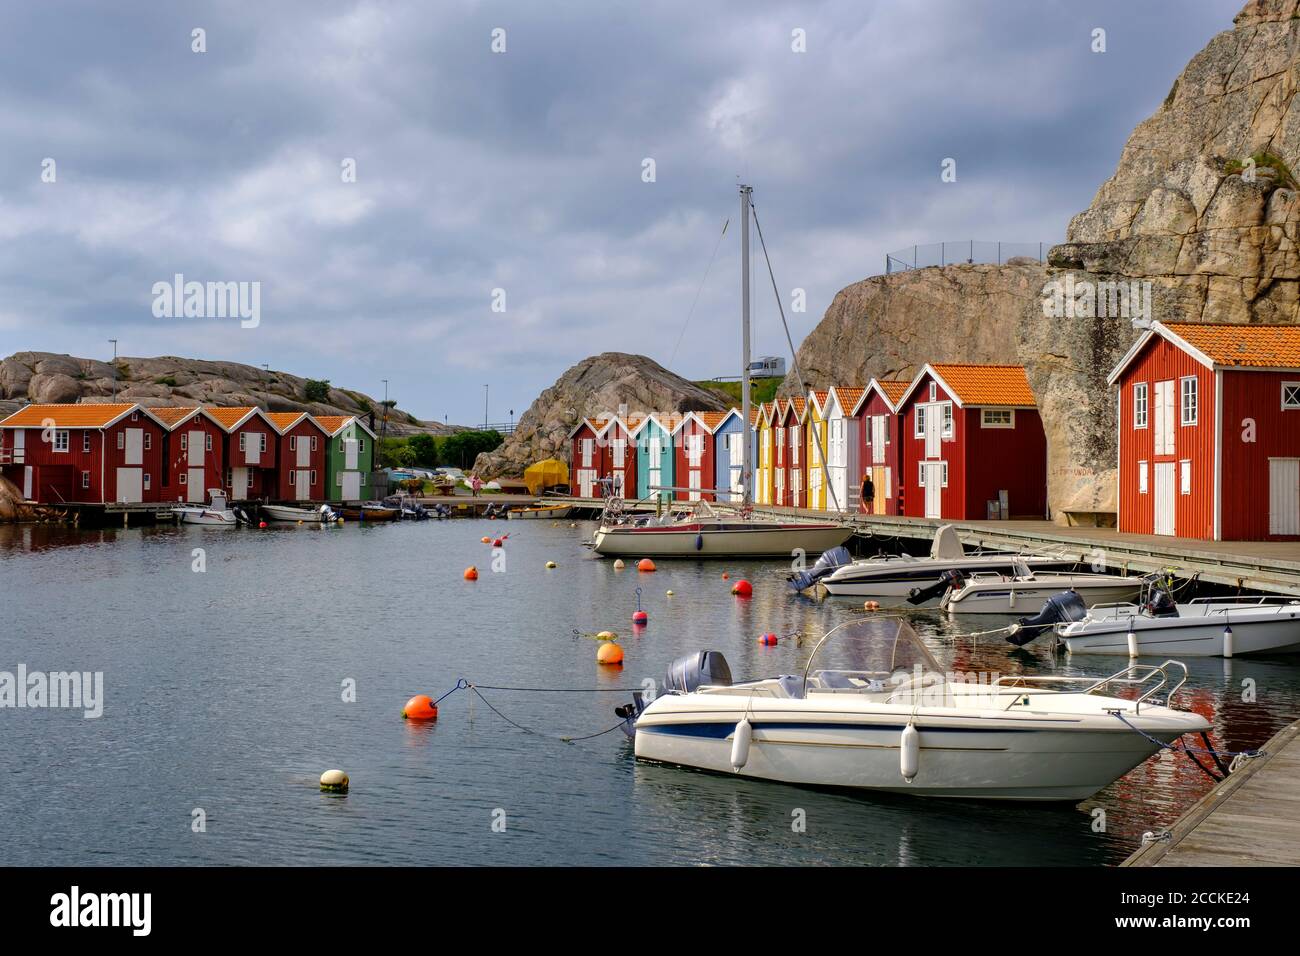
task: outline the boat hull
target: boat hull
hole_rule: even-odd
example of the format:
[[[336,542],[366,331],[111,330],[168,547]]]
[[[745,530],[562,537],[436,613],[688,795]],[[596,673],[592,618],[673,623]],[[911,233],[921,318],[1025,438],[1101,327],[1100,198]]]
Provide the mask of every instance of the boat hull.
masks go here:
[[[181,523],[208,526],[234,527],[238,525],[238,519],[232,511],[215,511],[208,509],[199,510],[195,509],[176,509],[173,513],[177,515]]]
[[[1043,582],[1009,582],[992,587],[985,587],[968,584],[959,591],[950,592],[943,600],[942,606],[948,614],[958,615],[998,614],[1003,615],[1022,615],[1036,613],[1048,598],[1072,588],[1070,584]],[[1140,583],[1136,582],[1132,585],[1073,586],[1089,605],[1130,601],[1140,592]]]
[[[1287,605],[1270,611],[1235,608],[1226,616],[1211,614],[1204,618],[1159,618],[1124,616],[1102,621],[1082,621],[1064,628],[1060,636],[1070,654],[1129,656],[1128,635],[1130,628],[1136,636],[1139,655],[1191,657],[1224,656],[1224,625],[1232,627],[1232,655],[1237,656],[1257,654],[1300,654],[1300,605]]]
[[[344,507],[339,513],[345,520],[369,522],[383,522],[396,520],[401,513],[395,509],[383,507],[370,508],[366,507]]]
[[[554,507],[530,508],[513,510],[508,513],[508,518],[512,520],[562,519],[568,517],[572,509],[570,506],[558,506]]]
[[[743,706],[729,713],[692,714],[683,719],[656,721],[644,713],[636,725],[635,750],[637,758],[732,774],[731,758],[735,724],[745,715],[753,724],[748,759],[738,775],[793,784],[915,794],[921,796],[1029,801],[1078,801],[1088,798],[1147,759],[1157,747],[1116,720],[1114,727],[1061,729],[1069,720],[989,721],[989,729],[956,726],[954,721],[919,714],[914,721],[919,734],[918,772],[909,783],[900,773],[900,749],[908,715],[847,717],[825,714],[798,717],[745,710]],[[1208,725],[1192,714],[1172,728],[1144,727],[1147,733],[1165,742]]]
[[[615,527],[598,529],[592,547],[601,555],[669,558],[786,557],[801,551],[812,555],[842,545],[854,533],[851,528],[828,524],[786,525],[767,527],[756,523],[714,530],[702,530],[694,525],[634,528]]]
[[[928,559],[912,561],[904,559],[881,560],[876,567],[847,567],[852,570],[830,575],[820,582],[829,595],[875,599],[887,606],[896,605],[912,607],[906,600],[913,588],[924,588],[939,582],[941,574],[950,569],[978,572],[1012,573],[1015,569],[1010,559],[1003,561],[988,561],[945,562],[938,569],[927,565]],[[1063,570],[1073,566],[1073,562],[1056,559],[1020,558],[1021,562],[1036,571]],[[942,596],[937,596],[920,606],[938,606]]]
[[[275,506],[263,505],[259,510],[261,515],[270,520],[287,522],[310,521],[323,521],[322,515],[319,510],[298,508],[283,506]]]

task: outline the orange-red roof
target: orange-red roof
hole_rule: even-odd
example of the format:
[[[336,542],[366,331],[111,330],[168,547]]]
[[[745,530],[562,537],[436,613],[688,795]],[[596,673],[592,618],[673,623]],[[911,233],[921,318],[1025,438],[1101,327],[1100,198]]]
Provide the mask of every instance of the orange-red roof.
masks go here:
[[[943,381],[956,399],[963,405],[991,405],[1021,407],[1036,407],[1036,400],[1031,389],[1023,366],[1002,365],[936,364],[929,366]]]
[[[20,409],[0,422],[0,426],[17,427],[97,428],[105,426],[136,407],[135,403],[104,403],[100,404],[33,404]]]
[[[806,407],[806,400],[802,397],[794,397],[787,400],[786,407],[786,414],[792,413],[797,417],[802,417]]]
[[[325,430],[327,434],[332,436],[352,421],[354,416],[312,416],[317,423]]]
[[[1209,323],[1163,323],[1166,328],[1208,357],[1216,365],[1243,367],[1284,368],[1300,368],[1300,325],[1256,325]]]
[[[702,411],[696,413],[700,419],[710,431],[714,430],[731,412]]]
[[[834,388],[842,408],[845,414],[851,414],[866,391],[864,387],[848,386],[835,386]]]
[[[909,380],[876,380],[878,384],[892,403],[896,404],[900,400],[907,390],[910,384]]]
[[[228,430],[233,427],[242,419],[258,408],[255,406],[245,406],[241,407],[206,407],[206,411],[221,424],[224,429]]]
[[[174,428],[179,423],[193,417],[199,410],[197,406],[172,407],[153,407],[148,410],[166,425],[169,429]]]

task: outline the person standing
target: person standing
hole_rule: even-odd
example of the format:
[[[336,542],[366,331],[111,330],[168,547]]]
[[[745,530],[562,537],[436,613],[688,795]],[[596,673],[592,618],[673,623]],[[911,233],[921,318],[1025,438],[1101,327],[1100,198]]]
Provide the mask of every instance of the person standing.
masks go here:
[[[874,514],[874,501],[875,487],[869,470],[863,472],[861,491],[861,507],[863,512],[867,514]]]
[[[482,484],[481,479],[475,474],[471,476],[471,482],[472,493],[475,498],[479,496]]]

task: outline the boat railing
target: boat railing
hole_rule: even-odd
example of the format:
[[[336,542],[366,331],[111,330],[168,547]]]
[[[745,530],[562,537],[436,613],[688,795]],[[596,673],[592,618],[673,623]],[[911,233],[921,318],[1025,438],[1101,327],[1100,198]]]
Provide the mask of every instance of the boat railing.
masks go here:
[[[1279,605],[1283,606],[1300,603],[1295,597],[1286,595],[1266,595],[1240,596],[1212,597],[1200,597],[1194,598],[1187,602],[1189,605],[1206,604],[1235,604],[1245,607],[1268,605]]]
[[[1152,684],[1134,700],[1134,713],[1140,713],[1140,707],[1168,687],[1163,699],[1169,704],[1188,679],[1188,669],[1183,662],[1170,659],[1158,665],[1131,664],[1116,673],[1102,679],[1057,675],[1008,675],[997,678],[992,686],[996,688],[1012,688],[1024,686],[1030,683],[1038,684],[1059,683],[1086,685],[1077,693],[1089,694],[1098,692],[1116,685],[1140,687],[1147,684]],[[1017,702],[1013,699],[1004,710],[1010,710]],[[1177,673],[1171,676],[1171,669],[1177,669]]]

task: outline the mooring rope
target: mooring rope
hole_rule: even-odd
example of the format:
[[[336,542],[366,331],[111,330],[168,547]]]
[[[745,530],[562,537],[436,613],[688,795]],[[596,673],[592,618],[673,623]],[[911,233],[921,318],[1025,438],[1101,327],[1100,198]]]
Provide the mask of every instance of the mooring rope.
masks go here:
[[[1184,740],[1181,747],[1161,741],[1132,724],[1120,711],[1109,711],[1127,726],[1161,749],[1170,750],[1176,753],[1184,753],[1205,773],[1212,779],[1219,782],[1238,769],[1244,761],[1264,755],[1262,750],[1247,750],[1238,752],[1228,751],[1218,751],[1212,746],[1206,733],[1202,731],[1201,736],[1208,748],[1196,748],[1188,746]],[[1210,756],[1219,768],[1224,771],[1225,777],[1218,777],[1196,757],[1198,753]],[[1229,767],[1225,769],[1220,757],[1229,756],[1233,758]]]
[[[512,687],[493,685],[479,685],[460,677],[454,686],[434,702],[435,705],[459,690],[469,690],[495,714],[516,728],[531,735],[568,743],[598,738],[621,728],[625,725],[626,720],[622,720],[607,729],[584,735],[556,735],[544,733],[519,723],[505,714],[482,694],[480,688],[510,692],[606,693],[612,692],[631,693],[642,688],[557,688],[535,687]]]

